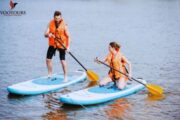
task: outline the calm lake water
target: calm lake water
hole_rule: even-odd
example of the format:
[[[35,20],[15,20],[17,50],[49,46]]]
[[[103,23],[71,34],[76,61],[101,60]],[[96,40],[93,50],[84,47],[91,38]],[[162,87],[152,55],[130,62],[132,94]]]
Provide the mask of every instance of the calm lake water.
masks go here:
[[[25,11],[27,15],[17,16],[5,16],[0,13],[0,91],[0,119],[3,120],[93,120],[95,119],[108,120],[179,120],[180,118],[180,40],[180,0],[50,0],[22,0],[13,0],[18,3],[12,11]],[[118,41],[122,46],[122,51],[132,64],[134,78],[141,77],[145,79],[150,83],[154,83],[163,87],[165,91],[165,95],[164,99],[148,97],[146,90],[125,98],[119,99],[106,103],[86,107],[76,106],[67,106],[53,100],[63,94],[86,88],[90,84],[88,80],[65,88],[60,90],[55,93],[50,93],[45,95],[29,96],[17,96],[8,94],[6,88],[10,85],[37,77],[46,75],[47,73],[45,62],[45,58],[48,45],[43,35],[48,23],[52,18],[55,10],[61,10],[64,18],[68,26],[72,41],[71,46],[71,51],[87,68],[91,69],[103,77],[107,74],[108,69],[101,65],[94,63],[93,60],[96,56],[103,58],[108,52],[107,46],[110,41]],[[69,71],[74,71],[78,69],[82,69],[68,54],[67,57]],[[0,11],[7,11],[10,9],[8,0],[0,0]],[[59,65],[58,56],[53,59],[54,69],[54,73],[62,72],[61,66]]]

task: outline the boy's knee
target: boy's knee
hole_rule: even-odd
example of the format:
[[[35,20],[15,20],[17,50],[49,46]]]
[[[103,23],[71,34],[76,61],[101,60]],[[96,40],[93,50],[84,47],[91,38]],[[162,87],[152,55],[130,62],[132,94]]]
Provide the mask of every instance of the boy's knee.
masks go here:
[[[124,83],[121,83],[117,84],[118,89],[122,90],[123,89],[125,88],[126,84]]]

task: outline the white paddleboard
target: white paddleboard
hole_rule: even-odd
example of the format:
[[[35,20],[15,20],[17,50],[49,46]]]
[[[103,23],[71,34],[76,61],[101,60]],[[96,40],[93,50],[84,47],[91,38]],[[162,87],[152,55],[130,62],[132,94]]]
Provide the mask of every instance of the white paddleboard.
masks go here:
[[[58,90],[59,89],[75,83],[82,81],[86,79],[86,73],[81,71],[78,71],[74,72],[68,73],[68,78],[67,76],[68,82],[63,82],[64,78],[63,74],[53,74],[51,78],[48,78],[47,76],[34,79],[19,83],[10,86],[9,85],[7,89],[10,93],[22,95],[35,95],[49,92]]]
[[[97,104],[109,101],[120,98],[130,95],[135,94],[135,93],[140,91],[144,89],[145,88],[142,84],[136,83],[130,84],[128,85],[122,90],[117,89],[116,85],[115,87],[112,83],[110,84],[102,87],[98,86],[93,87],[78,91],[74,92],[64,95],[63,95],[59,98],[60,102],[67,104],[80,105],[86,105]]]

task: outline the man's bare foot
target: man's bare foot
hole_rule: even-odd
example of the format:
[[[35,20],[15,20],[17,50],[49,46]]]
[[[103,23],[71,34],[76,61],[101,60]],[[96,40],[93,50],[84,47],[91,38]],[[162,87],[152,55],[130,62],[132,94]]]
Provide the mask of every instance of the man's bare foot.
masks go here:
[[[68,79],[65,77],[63,81],[64,82],[68,82]]]

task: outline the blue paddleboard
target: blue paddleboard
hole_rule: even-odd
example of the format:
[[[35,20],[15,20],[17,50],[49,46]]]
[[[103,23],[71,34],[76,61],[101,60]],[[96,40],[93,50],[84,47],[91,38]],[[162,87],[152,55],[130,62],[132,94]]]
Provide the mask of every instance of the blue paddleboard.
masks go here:
[[[135,94],[135,93],[140,91],[144,89],[145,88],[142,84],[136,83],[138,84],[134,83],[133,84],[129,84],[122,90],[117,89],[117,87],[116,87],[112,84],[105,86],[101,87],[97,86],[93,87],[78,91],[74,92],[64,95],[62,95],[59,99],[62,103],[76,105],[88,105],[97,104],[109,101],[120,98],[130,95]]]
[[[64,78],[63,74],[53,74],[51,78],[48,78],[47,76],[34,79],[19,83],[10,86],[9,85],[7,89],[10,93],[22,95],[34,95],[41,94],[49,92],[58,90],[59,89],[75,83],[82,81],[86,79],[86,73],[81,71],[78,71],[74,72],[68,73],[68,78],[67,76],[68,81],[67,82],[63,82]]]

